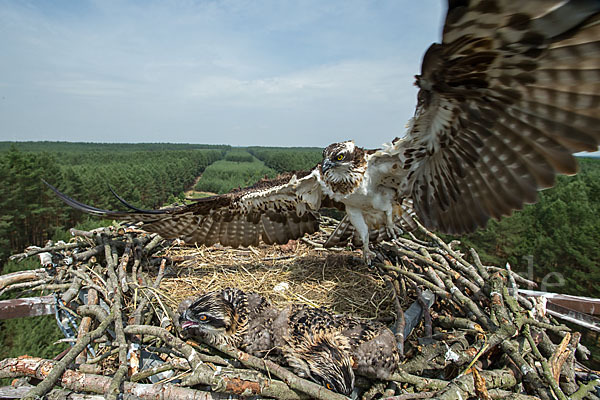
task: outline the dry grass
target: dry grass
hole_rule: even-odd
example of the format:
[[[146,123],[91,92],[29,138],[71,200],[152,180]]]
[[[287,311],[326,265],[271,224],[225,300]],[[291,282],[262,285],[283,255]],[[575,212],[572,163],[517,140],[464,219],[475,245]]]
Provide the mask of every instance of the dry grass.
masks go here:
[[[281,307],[291,303],[304,303],[317,307],[324,307],[336,313],[348,313],[365,318],[389,320],[393,319],[393,306],[391,302],[391,292],[387,289],[384,281],[377,271],[366,266],[357,252],[345,251],[334,253],[313,248],[301,242],[293,242],[283,246],[263,246],[246,249],[236,249],[212,247],[186,248],[176,248],[169,250],[167,256],[182,260],[177,267],[177,277],[163,279],[160,289],[170,297],[170,305],[176,307],[179,302],[187,297],[228,287],[233,287],[262,294],[274,304]]]

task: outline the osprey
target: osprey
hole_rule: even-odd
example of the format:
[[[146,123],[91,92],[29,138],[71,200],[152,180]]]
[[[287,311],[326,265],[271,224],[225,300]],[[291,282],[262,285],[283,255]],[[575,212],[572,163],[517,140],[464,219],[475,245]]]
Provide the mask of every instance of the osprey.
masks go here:
[[[287,364],[300,376],[308,378],[329,389],[346,395],[351,394],[354,384],[354,378],[352,356],[350,352],[350,339],[342,334],[343,326],[338,326],[332,315],[325,310],[295,304],[283,309],[276,309],[264,298],[256,293],[247,293],[235,288],[227,288],[217,291],[209,292],[195,299],[186,299],[178,307],[179,321],[183,336],[201,339],[211,344],[230,344],[258,357],[270,357]]]
[[[293,304],[282,309],[275,308],[263,297],[256,293],[248,293],[232,287],[210,292],[199,297],[185,299],[178,307],[179,323],[183,336],[201,339],[212,344],[229,344],[258,357],[268,357],[287,364],[298,374],[311,379],[331,390],[348,395],[352,391],[356,374],[384,380],[396,371],[400,361],[394,334],[383,324],[373,321],[363,321],[347,315],[333,315],[324,309],[310,307],[303,304]]]
[[[287,175],[223,195],[198,200],[194,204],[158,210],[141,210],[127,204],[132,210],[127,212],[103,210],[80,203],[54,190],[70,205],[88,213],[119,219],[144,222],[144,229],[168,238],[178,237],[190,243],[238,246],[257,245],[260,239],[267,243],[283,243],[318,230],[318,210],[324,206],[336,206],[346,211],[346,218],[326,243],[330,246],[353,234],[362,244],[365,259],[370,260],[369,240],[395,236],[399,227],[413,225],[412,216],[416,216],[427,228],[453,234],[470,232],[485,224],[490,217],[499,218],[536,201],[538,190],[553,186],[556,173],[575,174],[578,167],[572,153],[597,150],[600,139],[600,0],[531,0],[526,2],[471,0],[449,0],[441,43],[432,44],[423,57],[421,74],[416,76],[418,103],[405,135],[376,150],[366,150],[349,141],[329,145],[323,152],[323,161],[311,171]]]

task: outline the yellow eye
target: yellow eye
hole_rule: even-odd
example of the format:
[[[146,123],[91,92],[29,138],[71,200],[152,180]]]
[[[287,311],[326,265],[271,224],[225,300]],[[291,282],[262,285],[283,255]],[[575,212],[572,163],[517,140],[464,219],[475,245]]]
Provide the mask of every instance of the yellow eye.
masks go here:
[[[326,383],[326,388],[330,390],[334,390],[334,388],[332,384],[328,383]]]
[[[344,159],[344,155],[340,154],[335,158],[339,161],[340,161]]]
[[[208,319],[206,315],[202,315],[197,318],[201,321],[206,321]]]

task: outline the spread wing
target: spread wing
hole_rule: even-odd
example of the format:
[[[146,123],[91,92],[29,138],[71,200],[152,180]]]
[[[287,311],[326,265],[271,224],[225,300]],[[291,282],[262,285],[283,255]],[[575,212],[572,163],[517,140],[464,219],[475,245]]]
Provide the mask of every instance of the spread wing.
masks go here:
[[[281,244],[319,230],[319,217],[318,213],[323,197],[319,183],[319,172],[317,168],[310,172],[283,175],[273,180],[263,180],[251,187],[234,191],[227,194],[200,199],[188,205],[156,210],[140,210],[118,198],[133,211],[113,211],[96,208],[79,202],[65,195],[52,186],[46,183],[59,197],[69,205],[84,212],[103,217],[134,222],[142,221],[144,230],[157,233],[166,238],[181,238],[184,242],[211,245],[217,243],[233,247],[257,245],[261,239],[268,244],[276,243]]]
[[[572,152],[597,150],[600,138],[600,1],[588,0],[471,1],[450,0],[441,44],[433,44],[424,56],[421,75],[416,77],[419,89],[417,110],[405,138],[396,140],[373,156],[372,164],[379,166],[381,184],[397,184],[400,197],[412,197],[417,215],[427,227],[449,233],[464,233],[484,225],[490,217],[498,218],[537,200],[537,190],[554,185],[556,173],[571,174],[576,173],[577,165]]]

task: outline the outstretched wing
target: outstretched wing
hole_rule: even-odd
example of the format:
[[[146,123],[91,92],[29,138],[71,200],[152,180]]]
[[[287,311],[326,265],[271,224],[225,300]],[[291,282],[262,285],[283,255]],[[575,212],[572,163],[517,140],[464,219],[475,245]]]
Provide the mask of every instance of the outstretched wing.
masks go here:
[[[276,243],[281,244],[318,230],[319,224],[318,212],[323,197],[319,183],[318,168],[310,172],[283,175],[273,180],[263,180],[251,187],[234,191],[227,194],[200,199],[188,205],[156,210],[140,210],[119,199],[133,211],[113,211],[96,208],[77,201],[65,195],[52,186],[47,184],[59,197],[69,205],[84,212],[99,216],[134,222],[142,221],[144,230],[157,233],[166,238],[181,238],[184,242],[211,245],[217,243],[233,247],[257,245],[261,239],[268,244]]]
[[[532,0],[521,2],[506,0],[487,1],[450,0],[441,44],[433,44],[424,56],[421,75],[417,76],[418,106],[406,137],[394,142],[374,155],[373,163],[381,165],[383,183],[402,175],[404,183],[398,195],[412,197],[417,215],[427,227],[449,233],[469,232],[485,224],[490,217],[498,218],[537,200],[537,190],[554,185],[556,173],[571,174],[576,173],[577,165],[572,152],[597,150],[600,138],[600,2],[596,0]]]

